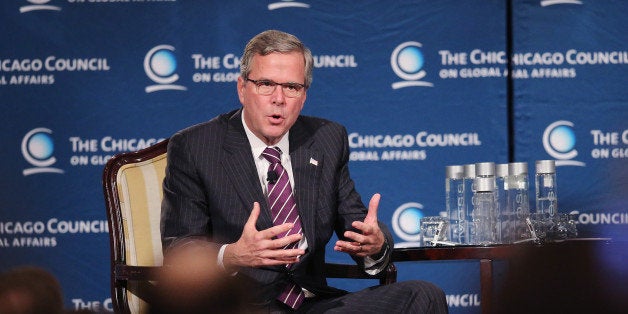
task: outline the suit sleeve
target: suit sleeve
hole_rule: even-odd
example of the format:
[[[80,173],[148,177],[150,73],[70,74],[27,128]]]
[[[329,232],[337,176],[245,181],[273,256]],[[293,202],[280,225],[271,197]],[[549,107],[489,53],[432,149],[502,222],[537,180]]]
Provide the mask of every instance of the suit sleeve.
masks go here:
[[[164,197],[162,202],[161,227],[162,246],[165,252],[168,248],[185,241],[205,239],[210,235],[211,218],[207,208],[207,200],[202,188],[203,184],[196,172],[193,159],[194,155],[189,149],[185,136],[177,132],[170,140],[168,147],[168,156],[166,173],[163,185]]]
[[[338,177],[338,221],[336,225],[336,231],[337,235],[340,239],[344,239],[343,235],[344,231],[354,229],[351,225],[353,221],[363,221],[366,216],[368,210],[361,200],[361,197],[355,189],[355,185],[349,174],[349,150],[348,139],[346,129],[342,126],[340,153]],[[376,256],[375,258],[379,263],[368,267],[370,270],[377,269],[376,273],[386,268],[390,260],[393,244],[393,239],[391,234],[385,224],[380,221],[378,223],[383,233],[386,240],[382,250],[385,256]],[[360,258],[352,257],[359,264],[364,266],[364,259]]]

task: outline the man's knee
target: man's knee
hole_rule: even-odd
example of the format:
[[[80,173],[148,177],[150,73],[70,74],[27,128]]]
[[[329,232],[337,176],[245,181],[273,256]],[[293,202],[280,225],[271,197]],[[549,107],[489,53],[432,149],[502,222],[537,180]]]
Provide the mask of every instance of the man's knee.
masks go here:
[[[396,284],[400,285],[403,289],[407,289],[409,291],[418,292],[422,292],[429,295],[433,295],[445,297],[443,290],[439,287],[430,282],[418,280],[407,280],[409,281],[404,281],[396,283]]]
[[[444,291],[439,287],[429,282],[417,280],[410,280],[408,281],[398,282],[399,288],[404,290],[407,294],[413,296],[408,300],[413,300],[413,304],[409,304],[409,308],[414,308],[417,306],[423,311],[433,313],[448,313],[448,308]]]

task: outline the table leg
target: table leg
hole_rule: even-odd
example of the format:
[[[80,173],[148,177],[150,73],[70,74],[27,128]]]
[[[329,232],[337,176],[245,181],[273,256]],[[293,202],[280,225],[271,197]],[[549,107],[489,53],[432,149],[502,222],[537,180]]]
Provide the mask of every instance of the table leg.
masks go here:
[[[491,259],[480,259],[480,266],[481,300],[481,307],[482,313],[491,313],[492,294],[493,284],[492,273],[493,275],[493,267]]]

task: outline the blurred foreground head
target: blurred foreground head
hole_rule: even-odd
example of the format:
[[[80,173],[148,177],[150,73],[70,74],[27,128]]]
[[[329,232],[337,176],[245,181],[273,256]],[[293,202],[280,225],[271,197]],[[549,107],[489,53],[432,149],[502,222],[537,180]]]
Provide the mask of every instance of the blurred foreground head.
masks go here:
[[[47,271],[37,267],[25,266],[12,269],[7,272],[0,275],[0,313],[5,314],[55,314],[64,312],[62,291],[59,283],[55,277]]]
[[[158,278],[157,289],[157,302],[152,303],[151,312],[157,314],[178,313],[251,313],[247,307],[248,301],[248,295],[243,287],[236,282],[233,277],[228,275],[216,264],[217,258],[217,251],[212,247],[201,242],[194,242],[169,249],[164,257],[164,266]]]

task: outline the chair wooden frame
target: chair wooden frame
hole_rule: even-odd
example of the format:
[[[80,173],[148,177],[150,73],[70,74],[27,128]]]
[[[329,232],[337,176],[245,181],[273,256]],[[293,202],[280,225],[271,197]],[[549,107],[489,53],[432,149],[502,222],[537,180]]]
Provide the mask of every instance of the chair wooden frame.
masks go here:
[[[127,292],[132,292],[150,304],[152,297],[152,286],[157,277],[161,266],[144,266],[130,265],[127,261],[125,250],[125,238],[120,195],[118,189],[118,173],[126,165],[143,163],[167,153],[168,138],[147,148],[134,152],[123,153],[115,156],[106,163],[103,173],[103,189],[109,227],[111,259],[111,288],[113,308],[116,313],[131,313]],[[390,263],[388,268],[376,275],[368,275],[357,265],[326,263],[325,268],[325,275],[329,278],[376,279],[381,284],[388,284],[396,282],[397,276],[397,271],[394,264]],[[130,287],[129,282],[141,283],[143,288],[138,291],[134,291]]]
[[[133,281],[145,282],[150,285],[150,281],[156,280],[160,266],[139,266],[127,264],[125,249],[124,227],[121,212],[121,204],[117,183],[117,174],[122,167],[129,164],[140,163],[151,159],[166,153],[168,141],[167,139],[154,145],[136,152],[130,152],[117,155],[110,159],[106,164],[103,173],[103,182],[104,196],[108,219],[110,240],[111,264],[111,287],[113,308],[116,313],[130,313],[127,296],[128,282]],[[151,295],[146,296],[139,296],[147,300],[151,300]]]

